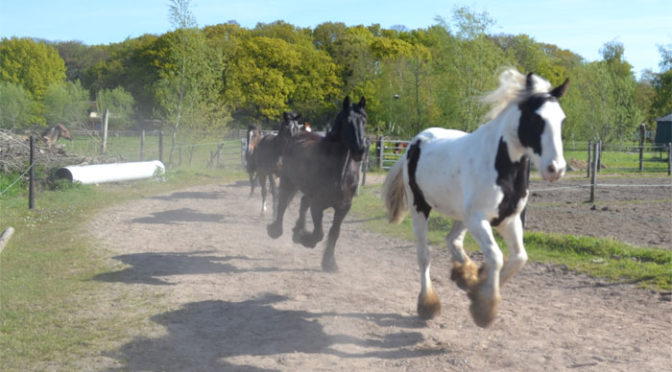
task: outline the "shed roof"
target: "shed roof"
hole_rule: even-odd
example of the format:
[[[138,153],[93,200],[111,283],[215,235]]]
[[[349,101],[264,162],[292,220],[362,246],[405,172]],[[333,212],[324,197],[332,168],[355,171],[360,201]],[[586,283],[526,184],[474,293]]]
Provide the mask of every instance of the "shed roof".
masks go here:
[[[670,113],[655,120],[658,122],[672,122],[672,113]]]

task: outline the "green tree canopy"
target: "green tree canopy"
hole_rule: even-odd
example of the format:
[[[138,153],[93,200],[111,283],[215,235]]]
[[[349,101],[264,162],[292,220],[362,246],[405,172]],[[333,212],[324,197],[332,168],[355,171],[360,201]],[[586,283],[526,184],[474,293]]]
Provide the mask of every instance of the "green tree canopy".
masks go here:
[[[87,91],[81,87],[80,81],[72,82],[68,81],[50,85],[44,96],[45,117],[48,125],[63,124],[67,126],[75,126],[84,124],[87,120],[87,111],[90,106]]]
[[[3,38],[0,42],[0,80],[22,86],[34,100],[41,101],[49,86],[54,83],[65,81],[65,65],[55,48],[43,42],[39,42],[26,38],[13,38],[9,39]]]
[[[0,128],[9,129],[20,129],[31,125],[37,114],[37,107],[27,91],[21,86],[8,82],[4,82],[0,81]]]

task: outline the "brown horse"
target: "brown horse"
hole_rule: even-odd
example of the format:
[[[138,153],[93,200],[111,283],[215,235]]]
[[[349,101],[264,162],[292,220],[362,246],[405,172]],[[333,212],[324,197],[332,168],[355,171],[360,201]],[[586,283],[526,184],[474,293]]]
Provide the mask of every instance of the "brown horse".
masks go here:
[[[283,112],[283,121],[277,134],[268,134],[260,139],[255,148],[248,163],[248,173],[250,170],[250,164],[261,187],[262,201],[261,214],[264,215],[267,209],[267,196],[266,181],[270,182],[271,193],[273,197],[273,205],[275,211],[276,187],[274,177],[279,176],[280,161],[280,157],[286,144],[290,138],[299,132],[299,121],[301,116],[294,112]],[[253,183],[251,174],[251,182]]]
[[[351,105],[349,97],[345,97],[342,110],[337,116],[333,128],[325,137],[309,132],[302,132],[289,140],[282,155],[282,164],[277,212],[274,222],[267,226],[267,232],[271,238],[277,238],[282,235],[284,212],[298,190],[303,193],[300,205],[300,214],[293,231],[293,240],[312,249],[324,236],[322,224],[323,213],[326,208],[334,208],[333,223],[329,231],[327,246],[323,255],[322,264],[323,271],[336,271],[337,267],[334,255],[335,245],[340,232],[340,227],[351,206],[352,199],[356,192],[359,178],[359,164],[366,149],[365,128],[367,117],[365,110],[365,100],[363,96],[358,104]],[[312,234],[305,230],[306,213],[310,207],[314,228]]]
[[[71,135],[67,128],[61,124],[45,129],[41,134],[41,137],[46,143],[49,148],[56,144],[56,143],[60,137],[73,141]]]
[[[252,160],[252,156],[256,148],[262,137],[260,132],[257,126],[253,124],[249,124],[247,131],[247,139],[245,153],[245,157],[246,169],[248,173],[249,177],[251,190],[250,191],[250,197],[253,195],[256,184],[255,179],[255,168],[254,163]]]

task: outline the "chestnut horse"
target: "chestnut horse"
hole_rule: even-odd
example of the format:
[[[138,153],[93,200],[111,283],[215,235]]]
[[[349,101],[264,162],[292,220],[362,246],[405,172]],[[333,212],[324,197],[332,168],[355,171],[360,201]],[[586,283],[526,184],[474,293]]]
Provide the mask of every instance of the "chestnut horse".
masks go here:
[[[302,132],[289,140],[283,153],[277,214],[275,220],[266,227],[270,238],[277,238],[283,234],[283,217],[286,209],[297,191],[301,191],[303,195],[300,204],[299,217],[293,230],[293,241],[313,249],[324,236],[322,224],[323,213],[326,208],[334,208],[333,222],[328,235],[327,245],[322,258],[322,270],[327,271],[336,271],[337,267],[334,255],[335,246],[340,232],[340,227],[351,206],[352,199],[356,192],[359,178],[359,164],[366,149],[365,126],[367,119],[364,96],[358,104],[351,105],[347,96],[331,130],[325,137],[309,132]],[[312,232],[305,231],[306,213],[310,207],[314,228]]]
[[[254,163],[252,160],[252,155],[262,137],[260,132],[257,126],[253,124],[249,124],[247,131],[247,140],[246,144],[245,155],[246,169],[249,176],[251,190],[250,191],[250,197],[254,194],[254,190],[256,185],[255,176],[255,168]]]
[[[55,145],[59,138],[64,138],[72,141],[71,135],[67,128],[61,124],[45,129],[41,134],[41,138],[45,141],[48,147],[50,148]]]

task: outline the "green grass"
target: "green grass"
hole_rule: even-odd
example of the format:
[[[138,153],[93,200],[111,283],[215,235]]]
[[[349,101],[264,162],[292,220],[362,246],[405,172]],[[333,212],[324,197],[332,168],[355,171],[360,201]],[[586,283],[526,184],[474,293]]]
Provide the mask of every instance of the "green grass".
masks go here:
[[[602,166],[604,167],[600,170],[600,174],[619,172],[634,172],[639,173],[639,152],[603,151]],[[643,172],[650,172],[661,173],[666,174],[668,168],[667,159],[667,153],[651,152],[645,152],[643,159]],[[567,160],[571,159],[575,159],[582,162],[587,162],[587,149],[577,150],[571,150],[565,149],[564,155]]]
[[[525,232],[525,247],[531,261],[545,262],[564,265],[571,270],[586,273],[593,276],[620,282],[632,282],[644,287],[665,291],[672,289],[672,251],[667,250],[636,247],[614,240],[568,235],[551,234],[535,232]],[[367,229],[412,241],[413,237],[411,219],[407,217],[400,225],[388,224],[380,196],[380,186],[365,186],[353,204],[352,213],[366,220]],[[446,249],[445,237],[451,226],[450,220],[436,214],[430,215],[428,240],[435,249]],[[465,250],[472,251],[480,249],[468,233],[465,242]],[[498,243],[507,253],[504,243],[498,237]]]
[[[178,137],[175,150],[172,159],[172,167],[178,167],[206,168],[212,153],[216,152],[218,144],[223,144],[221,159],[221,164],[236,167],[240,166],[240,140],[234,139],[218,139],[208,138]],[[145,138],[143,157],[141,157],[140,145],[141,141],[139,136],[126,135],[112,136],[108,137],[106,149],[106,155],[119,157],[121,161],[159,160],[159,136],[147,134]],[[65,151],[70,154],[74,154],[90,158],[100,155],[101,144],[100,137],[81,136],[74,136],[73,141],[61,141],[65,146]],[[163,138],[163,161],[167,164],[170,160],[171,137],[166,135]]]
[[[177,170],[167,172],[167,182],[147,181],[96,186],[72,186],[61,190],[37,193],[36,210],[28,210],[25,192],[15,192],[0,198],[0,230],[12,225],[16,232],[0,256],[0,352],[3,371],[45,370],[53,362],[62,370],[88,369],[77,364],[82,359],[127,342],[130,337],[129,332],[146,322],[147,315],[126,316],[137,313],[140,307],[147,313],[160,311],[160,302],[153,298],[139,298],[121,290],[118,298],[101,298],[108,283],[91,280],[94,276],[113,270],[103,250],[96,246],[85,229],[87,221],[97,212],[108,206],[193,185],[217,182],[227,182],[244,178],[244,172],[201,172]],[[115,306],[117,311],[108,311],[110,306]]]

